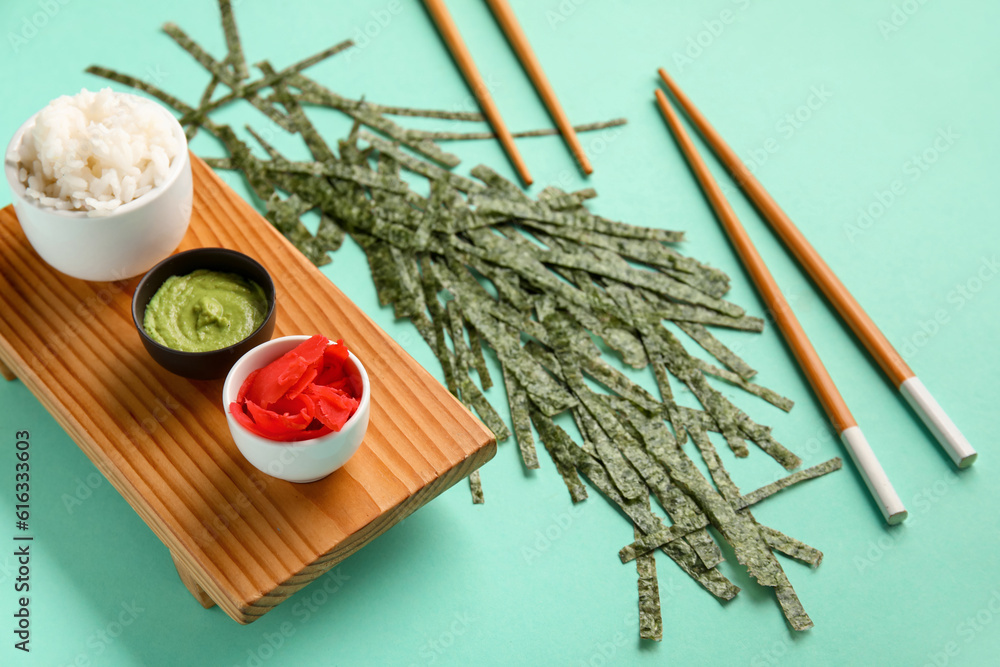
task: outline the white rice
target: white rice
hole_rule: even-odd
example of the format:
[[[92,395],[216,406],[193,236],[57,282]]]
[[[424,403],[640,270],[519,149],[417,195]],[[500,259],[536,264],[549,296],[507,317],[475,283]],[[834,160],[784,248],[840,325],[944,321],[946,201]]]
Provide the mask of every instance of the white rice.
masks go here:
[[[164,182],[172,164],[183,148],[169,119],[155,103],[106,88],[96,92],[84,90],[74,96],[63,96],[53,101],[38,114],[34,127],[26,134],[19,151],[19,179],[26,187],[26,195],[42,206],[69,211],[87,211],[90,216],[107,215],[120,206],[149,192]]]

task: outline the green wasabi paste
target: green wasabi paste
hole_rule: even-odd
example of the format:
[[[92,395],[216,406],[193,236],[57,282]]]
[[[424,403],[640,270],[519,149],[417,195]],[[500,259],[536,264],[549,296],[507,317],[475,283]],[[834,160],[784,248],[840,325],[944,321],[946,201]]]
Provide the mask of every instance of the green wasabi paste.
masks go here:
[[[216,350],[235,344],[248,337],[263,323],[267,310],[267,301],[263,289],[254,282],[235,274],[200,269],[186,275],[169,277],[151,298],[146,308],[143,326],[149,337],[162,345],[178,351],[201,352]]]

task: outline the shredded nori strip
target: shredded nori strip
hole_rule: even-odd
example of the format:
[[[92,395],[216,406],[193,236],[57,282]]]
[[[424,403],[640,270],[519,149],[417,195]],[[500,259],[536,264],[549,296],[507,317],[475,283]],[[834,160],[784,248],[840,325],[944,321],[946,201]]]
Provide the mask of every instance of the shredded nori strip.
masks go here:
[[[366,254],[379,302],[410,321],[441,363],[445,385],[503,441],[512,433],[492,404],[491,378],[483,346],[493,351],[501,371],[515,437],[526,469],[539,467],[532,424],[575,503],[588,497],[581,475],[629,518],[636,540],[620,551],[621,560],[637,560],[641,638],[660,640],[662,627],[653,550],[659,548],[711,594],[729,600],[740,590],[716,568],[724,556],[708,528],[716,530],[760,584],[771,587],[793,630],[812,626],[773,551],[818,566],[822,552],[755,520],[749,507],[781,490],[840,468],[839,458],[792,474],[743,496],[716,454],[709,432],[720,432],[737,456],[749,455],[748,438],[790,471],[802,462],[711,384],[715,377],[788,411],[791,401],[748,380],[755,371],[713,335],[708,326],[760,332],[765,322],[723,298],[730,288],[726,274],[671,247],[685,239],[681,232],[614,221],[589,212],[586,202],[597,194],[589,188],[571,193],[551,186],[534,198],[499,173],[480,164],[466,177],[452,171],[459,159],[434,143],[439,140],[491,138],[491,131],[443,132],[405,128],[386,116],[439,118],[464,122],[484,122],[479,112],[415,109],[346,98],[301,72],[352,45],[349,39],[279,70],[260,60],[260,77],[251,79],[230,0],[218,0],[227,54],[216,59],[172,23],[163,29],[212,75],[196,107],[146,81],[97,66],[86,71],[152,95],[177,111],[189,137],[202,128],[221,141],[229,156],[205,160],[214,168],[242,171],[267,219],[314,263],[323,264],[349,234]],[[260,159],[232,127],[211,120],[208,114],[238,100],[246,101],[284,130],[300,135],[313,160],[289,161],[252,128],[245,128],[268,156]],[[328,143],[306,111],[316,105],[337,110],[355,121],[347,139]],[[611,355],[637,370],[649,367],[659,391],[658,399],[608,360]],[[725,367],[719,368],[691,354],[663,323],[674,323]],[[673,385],[689,388],[704,409],[687,408],[675,402]],[[582,446],[552,419],[568,410],[577,425]],[[710,473],[707,479],[682,447],[689,437]],[[478,470],[468,477],[474,504],[484,502]],[[301,221],[306,213],[319,214],[319,230],[312,235]],[[415,175],[429,180],[429,195],[418,193],[409,183]],[[588,131],[622,124],[618,119],[577,128]],[[652,508],[651,496],[672,522],[668,528]],[[516,136],[553,135],[548,128]],[[592,390],[589,379],[612,393]],[[230,89],[216,98],[219,85]]]
[[[474,470],[469,476],[469,482],[472,499],[473,504],[484,504],[484,499],[479,470]]]
[[[494,139],[498,136],[492,132],[458,132],[436,131],[412,131],[413,134],[435,141],[460,140],[479,140]],[[626,124],[627,120],[622,118],[607,121],[583,124],[574,126],[574,130],[578,132],[586,132],[610,128]],[[560,131],[555,128],[545,128],[543,129],[511,132],[512,138],[521,138],[558,135]]]
[[[662,641],[662,619],[660,605],[660,599],[654,554],[648,553],[636,559],[636,567],[638,578],[638,597],[640,638],[649,640]],[[634,530],[636,536],[642,535],[640,529],[635,525]]]

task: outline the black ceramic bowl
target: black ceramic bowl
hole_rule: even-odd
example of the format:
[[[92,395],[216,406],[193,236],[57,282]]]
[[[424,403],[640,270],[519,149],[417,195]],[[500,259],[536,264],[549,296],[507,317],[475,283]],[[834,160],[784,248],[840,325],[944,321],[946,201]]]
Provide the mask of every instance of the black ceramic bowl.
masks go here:
[[[150,269],[140,281],[133,296],[132,305],[133,320],[145,347],[154,360],[166,369],[176,374],[193,379],[205,380],[225,377],[233,364],[249,350],[269,340],[273,334],[276,318],[276,293],[272,279],[264,267],[253,259],[239,252],[223,248],[199,248],[172,255]],[[231,346],[207,352],[184,352],[165,347],[149,337],[143,327],[146,307],[153,295],[170,276],[187,274],[198,269],[205,269],[236,274],[255,282],[263,289],[268,303],[268,309],[263,323],[247,338]]]

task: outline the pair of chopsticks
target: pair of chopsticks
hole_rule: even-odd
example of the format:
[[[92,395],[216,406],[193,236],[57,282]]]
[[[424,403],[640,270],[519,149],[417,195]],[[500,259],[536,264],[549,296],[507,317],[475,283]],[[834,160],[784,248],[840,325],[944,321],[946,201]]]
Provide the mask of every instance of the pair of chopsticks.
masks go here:
[[[898,389],[921,418],[958,467],[966,468],[976,460],[977,453],[843,284],[734,152],[667,74],[660,68],[659,74],[679,105],[757,208]],[[656,89],[656,98],[662,113],[743,263],[832,423],[835,427],[887,522],[892,525],[901,522],[908,516],[903,504],[781,291],[697,150],[663,91]]]
[[[533,181],[525,163],[517,148],[513,139],[504,122],[483,78],[479,72],[463,39],[443,0],[424,0],[429,12],[479,105],[524,184],[531,185]],[[569,147],[585,174],[592,174],[592,167],[573,128],[514,14],[506,0],[486,0],[488,4]]]

